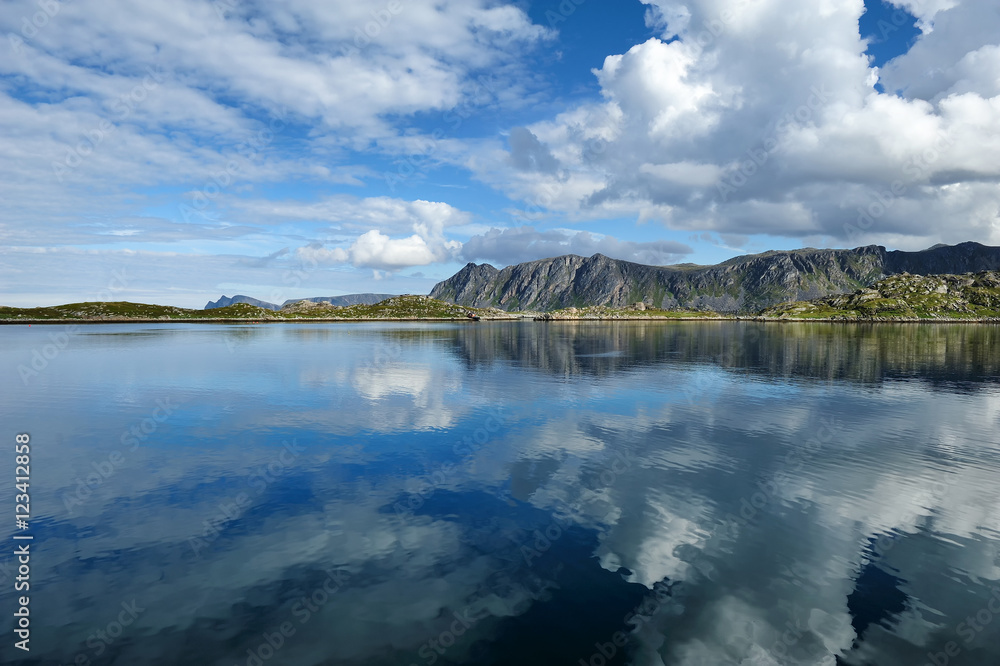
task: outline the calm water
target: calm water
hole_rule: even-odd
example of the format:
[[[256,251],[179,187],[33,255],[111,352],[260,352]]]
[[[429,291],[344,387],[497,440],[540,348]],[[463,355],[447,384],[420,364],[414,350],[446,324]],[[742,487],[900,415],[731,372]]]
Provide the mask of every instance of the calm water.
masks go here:
[[[0,662],[21,664],[352,665],[508,664],[827,665],[1000,665],[1000,327],[775,325],[733,323],[516,324],[457,325],[90,325],[59,339],[64,326],[0,327],[3,439],[1,505],[8,508],[0,557],[0,600],[5,626]],[[32,435],[31,653],[13,648],[13,439],[18,431]]]

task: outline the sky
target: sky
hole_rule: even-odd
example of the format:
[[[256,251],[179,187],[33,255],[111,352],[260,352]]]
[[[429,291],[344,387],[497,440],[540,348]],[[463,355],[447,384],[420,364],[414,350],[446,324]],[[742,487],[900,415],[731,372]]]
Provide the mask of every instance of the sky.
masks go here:
[[[0,11],[0,305],[28,307],[80,301],[123,300],[199,308],[222,295],[244,294],[272,302],[362,292],[423,294],[471,261],[499,266],[564,254],[601,254],[647,264],[710,263],[769,249],[878,245],[910,251],[971,240],[1000,246],[1000,6],[991,0],[549,0],[288,0],[265,3],[248,0],[6,0]]]

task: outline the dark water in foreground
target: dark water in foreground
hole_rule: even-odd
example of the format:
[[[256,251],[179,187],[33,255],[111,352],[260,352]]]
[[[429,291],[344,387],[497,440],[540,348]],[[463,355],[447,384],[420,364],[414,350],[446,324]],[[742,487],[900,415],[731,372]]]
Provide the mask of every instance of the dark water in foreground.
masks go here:
[[[1000,665],[1000,326],[862,326],[693,323],[546,324],[524,323],[455,325],[348,324],[328,326],[113,325],[84,327],[47,349],[63,326],[0,327],[2,447],[0,506],[7,507],[0,558],[1,662],[21,664],[376,665],[482,664],[849,665]],[[14,649],[14,436],[31,434],[31,653]],[[19,376],[36,352],[53,356],[35,375]]]

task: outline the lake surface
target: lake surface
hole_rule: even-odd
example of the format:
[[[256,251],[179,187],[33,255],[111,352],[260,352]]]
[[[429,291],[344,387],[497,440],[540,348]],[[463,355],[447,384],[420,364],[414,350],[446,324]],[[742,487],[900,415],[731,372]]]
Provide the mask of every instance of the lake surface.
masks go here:
[[[5,620],[0,662],[22,664],[251,665],[625,664],[689,666],[1000,664],[1000,327],[984,325],[856,325],[689,322],[553,323],[511,322],[474,324],[190,325],[0,326],[1,413],[4,433],[0,503],[9,508],[0,560],[0,604]],[[31,653],[13,648],[14,434],[31,435]]]

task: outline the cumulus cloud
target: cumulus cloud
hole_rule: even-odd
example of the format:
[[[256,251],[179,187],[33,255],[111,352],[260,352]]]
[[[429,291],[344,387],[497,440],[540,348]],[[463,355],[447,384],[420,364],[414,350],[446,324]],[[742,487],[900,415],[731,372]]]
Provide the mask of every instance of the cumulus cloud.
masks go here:
[[[940,100],[952,94],[975,93],[987,98],[996,96],[1000,70],[996,58],[996,50],[1000,40],[1000,13],[988,3],[966,0],[960,3],[949,2],[932,14],[933,28],[921,37],[906,54],[888,63],[879,71],[887,90],[899,90],[908,98]],[[919,12],[919,3],[912,3],[918,6],[912,9]]]
[[[911,50],[878,69],[872,66],[858,28],[863,2],[823,3],[821,10],[805,12],[794,1],[647,0],[647,23],[662,33],[620,54],[610,55],[595,73],[604,101],[586,102],[526,128],[560,163],[559,171],[523,173],[508,167],[518,159],[516,150],[470,161],[482,179],[533,209],[577,219],[605,219],[629,214],[639,220],[657,220],[670,228],[799,238],[805,244],[853,246],[871,242],[918,250],[936,242],[1000,242],[1000,16],[989,3],[957,0],[893,3],[914,12],[923,32]],[[874,90],[879,76],[887,94]]]
[[[531,131],[523,127],[516,127],[511,130],[509,138],[511,162],[515,168],[525,171],[535,171],[554,172],[558,167],[558,162],[549,150],[538,139]]]
[[[415,234],[407,238],[393,239],[376,230],[372,230],[360,236],[343,255],[355,266],[388,269],[396,269],[413,266],[423,266],[438,260],[445,260],[447,256],[438,256],[422,237]]]
[[[296,250],[296,256],[309,263],[330,264],[350,264],[356,267],[391,271],[451,260],[462,244],[445,236],[447,228],[467,224],[471,215],[442,202],[406,201],[384,197],[358,199],[351,197],[336,197],[312,204],[256,202],[247,206],[248,210],[274,217],[306,219],[334,224],[340,232],[366,230],[346,245],[327,247],[324,243],[315,241]],[[383,231],[400,233],[408,230],[414,233],[405,237],[393,237]]]
[[[462,247],[461,254],[466,261],[484,260],[504,265],[568,254],[590,256],[597,253],[638,263],[657,265],[676,263],[692,252],[692,248],[682,243],[664,240],[645,242],[622,241],[610,236],[595,234],[586,231],[560,230],[539,231],[531,227],[492,229],[483,234],[471,237]]]

